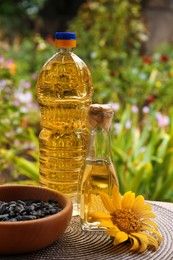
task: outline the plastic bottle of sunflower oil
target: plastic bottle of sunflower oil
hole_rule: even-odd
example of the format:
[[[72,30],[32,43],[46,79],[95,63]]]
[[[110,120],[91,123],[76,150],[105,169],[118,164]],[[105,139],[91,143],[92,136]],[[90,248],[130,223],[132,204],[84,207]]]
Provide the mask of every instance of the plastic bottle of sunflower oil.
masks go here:
[[[57,53],[45,63],[39,75],[37,83],[37,96],[41,114],[41,125],[42,129],[39,136],[39,147],[40,179],[41,184],[47,187],[64,193],[72,199],[73,205],[73,215],[77,215],[79,213],[78,208],[78,179],[80,179],[81,169],[84,163],[88,141],[88,132],[85,123],[88,110],[92,100],[93,88],[91,75],[90,71],[86,65],[78,56],[73,53],[73,50],[76,46],[76,37],[75,33],[67,32],[56,32],[55,37],[55,42],[58,49]]]
[[[87,119],[87,125],[90,130],[90,136],[88,149],[86,158],[84,166],[83,175],[81,183],[81,192],[80,217],[81,221],[82,229],[86,231],[98,230],[99,231],[104,229],[104,227],[100,229],[99,226],[99,222],[93,221],[92,218],[92,212],[105,212],[106,210],[101,200],[99,193],[100,191],[104,192],[110,196],[112,195],[112,190],[114,185],[120,186],[119,185],[117,174],[111,158],[110,131],[109,131],[111,126],[113,113],[111,105],[102,105],[94,104],[90,106],[90,107]]]

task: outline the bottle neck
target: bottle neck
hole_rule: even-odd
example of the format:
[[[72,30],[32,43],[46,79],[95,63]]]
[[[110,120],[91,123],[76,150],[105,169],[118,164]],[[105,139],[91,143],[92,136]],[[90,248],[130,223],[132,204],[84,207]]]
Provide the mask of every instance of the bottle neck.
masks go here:
[[[106,162],[111,162],[111,150],[110,137],[110,133],[101,128],[94,128],[90,133],[90,137],[88,149],[87,156],[87,160],[92,160],[103,159],[108,161]]]
[[[69,53],[74,51],[74,48],[66,48],[60,47],[62,48],[58,48],[58,52],[61,53]]]

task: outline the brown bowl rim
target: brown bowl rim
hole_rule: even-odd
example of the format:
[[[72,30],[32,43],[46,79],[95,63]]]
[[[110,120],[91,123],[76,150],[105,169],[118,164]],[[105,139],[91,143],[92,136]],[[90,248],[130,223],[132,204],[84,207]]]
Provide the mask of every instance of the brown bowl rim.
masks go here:
[[[24,225],[28,225],[28,226],[33,224],[34,223],[38,223],[42,222],[42,223],[53,220],[57,218],[57,214],[59,216],[64,215],[66,211],[68,211],[69,208],[72,208],[72,203],[71,199],[66,196],[66,195],[59,191],[54,191],[54,190],[39,186],[27,185],[19,185],[13,184],[15,185],[8,184],[10,185],[4,185],[0,186],[0,191],[3,186],[3,188],[7,187],[9,188],[11,187],[16,188],[20,187],[21,188],[28,188],[30,187],[35,189],[44,190],[50,191],[52,193],[57,194],[63,197],[66,201],[66,206],[56,213],[45,217],[32,220],[18,221],[14,222],[10,222],[6,221],[7,222],[0,221],[0,226],[4,225],[11,226],[16,226],[20,225],[20,226]]]

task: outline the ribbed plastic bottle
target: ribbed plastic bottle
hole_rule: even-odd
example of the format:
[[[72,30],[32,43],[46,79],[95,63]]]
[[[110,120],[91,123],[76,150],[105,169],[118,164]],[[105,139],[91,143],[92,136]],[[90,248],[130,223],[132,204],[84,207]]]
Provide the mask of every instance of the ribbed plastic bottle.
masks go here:
[[[90,135],[88,149],[83,171],[83,175],[81,183],[81,200],[80,211],[81,225],[83,230],[88,231],[93,231],[91,230],[101,231],[105,228],[99,228],[99,222],[93,221],[91,216],[93,212],[107,212],[101,200],[99,193],[100,191],[105,192],[108,196],[112,196],[112,190],[114,185],[119,186],[118,178],[115,167],[114,167],[111,156],[110,133],[110,128],[111,126],[113,113],[111,105],[104,105],[94,104],[90,106],[87,120],[87,124],[90,130],[91,130]]]
[[[42,129],[39,136],[39,146],[40,180],[41,184],[47,187],[64,193],[72,199],[73,205],[73,215],[78,215],[78,180],[80,179],[81,169],[84,163],[88,141],[88,133],[85,124],[87,113],[92,100],[93,89],[91,73],[89,69],[83,61],[78,56],[73,53],[73,50],[76,46],[76,34],[71,32],[56,32],[55,37],[55,41],[58,52],[44,64],[38,77],[37,86],[37,97],[41,114],[41,125]]]

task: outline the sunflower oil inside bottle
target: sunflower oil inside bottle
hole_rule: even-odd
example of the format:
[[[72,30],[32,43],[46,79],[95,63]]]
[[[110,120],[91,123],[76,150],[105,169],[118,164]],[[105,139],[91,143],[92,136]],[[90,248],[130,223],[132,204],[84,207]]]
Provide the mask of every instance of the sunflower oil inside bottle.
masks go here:
[[[88,139],[88,133],[85,125],[85,121],[92,96],[92,81],[90,72],[87,66],[79,57],[74,54],[72,49],[75,45],[75,40],[72,34],[72,39],[69,40],[68,34],[56,33],[56,40],[59,50],[43,67],[38,78],[37,87],[37,94],[41,115],[41,125],[42,129],[39,136],[40,156],[40,182],[45,186],[52,189],[60,191],[66,194],[72,199],[73,205],[73,215],[76,215],[78,210],[77,199],[78,181],[85,158]]]
[[[104,230],[104,227],[99,229],[99,222],[92,221],[92,212],[107,212],[102,202],[100,197],[99,192],[104,192],[110,196],[112,193],[113,185],[118,185],[118,179],[117,174],[115,168],[111,159],[110,146],[110,140],[109,131],[103,127],[101,121],[103,121],[105,125],[107,121],[104,121],[104,117],[109,116],[109,121],[111,120],[110,116],[112,111],[110,107],[106,105],[101,105],[97,106],[95,105],[91,105],[89,113],[90,122],[94,122],[94,129],[91,130],[89,147],[85,163],[83,172],[83,176],[81,184],[81,200],[80,213],[82,229],[88,231]],[[109,111],[108,116],[105,111]],[[102,114],[102,119],[100,120],[100,116]],[[99,121],[95,122],[98,118]]]

